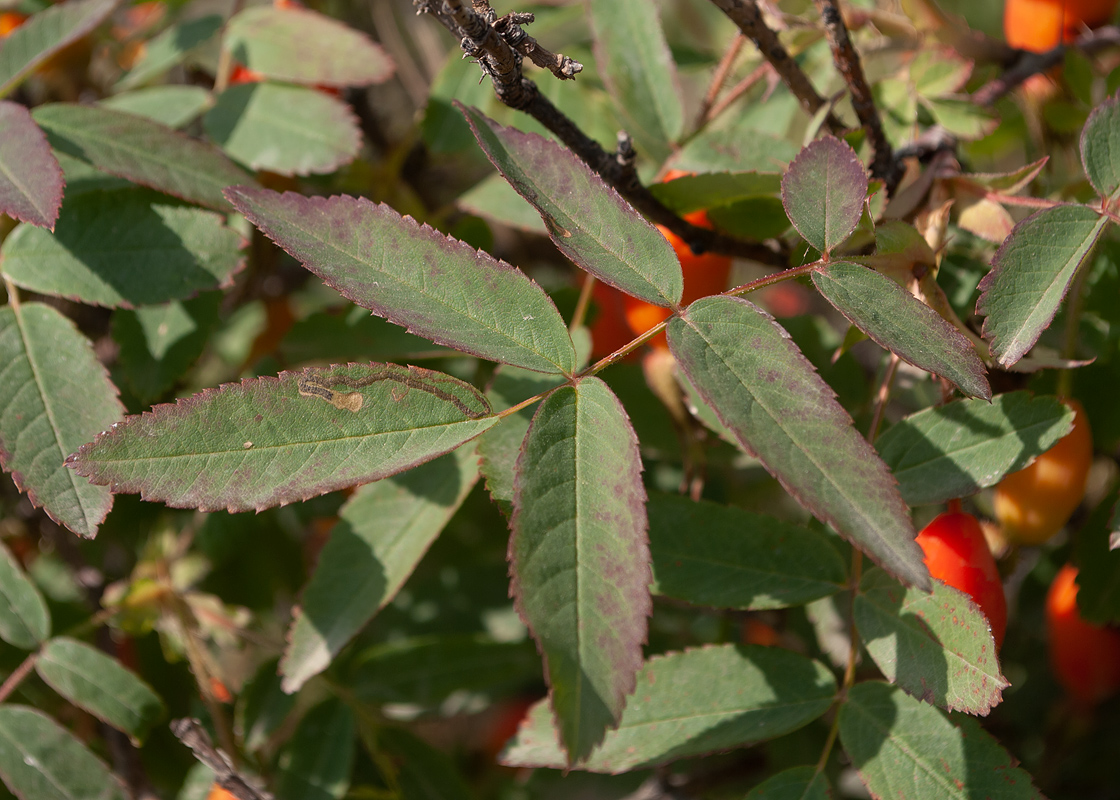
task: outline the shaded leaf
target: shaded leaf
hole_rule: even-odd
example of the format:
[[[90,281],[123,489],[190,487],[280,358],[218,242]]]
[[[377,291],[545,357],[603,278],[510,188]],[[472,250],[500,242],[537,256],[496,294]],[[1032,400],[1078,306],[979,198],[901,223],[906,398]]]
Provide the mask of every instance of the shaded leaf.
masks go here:
[[[1112,97],[1096,106],[1086,122],[1081,134],[1080,145],[1082,162],[1086,176],[1093,187],[1102,198],[1115,200],[1120,189],[1120,99]]]
[[[905,588],[880,569],[864,574],[854,607],[855,626],[868,651],[886,678],[914,696],[947,709],[985,715],[1001,701],[1003,689],[1009,686],[1000,671],[995,643],[985,616],[967,595],[938,581],[934,581],[932,594]]]
[[[748,171],[771,172],[782,169],[799,153],[796,145],[781,137],[757,130],[745,131],[737,127],[726,128],[712,127],[703,131],[688,141],[673,160],[673,166],[682,170],[701,172],[736,171]]]
[[[65,456],[122,417],[124,410],[103,366],[99,363],[88,341],[80,334],[72,322],[50,307],[34,302],[0,308],[0,462],[36,506],[43,507],[51,518],[82,536],[92,537],[113,504],[109,490],[93,485],[64,467]]]
[[[115,88],[118,92],[140,86],[159,77],[173,67],[181,63],[190,51],[201,45],[215,35],[222,28],[223,18],[220,14],[209,14],[172,25],[146,42],[140,59],[117,83]],[[179,88],[202,88],[198,87],[174,87]]]
[[[284,175],[302,175],[328,173],[353,160],[360,150],[362,139],[357,119],[348,105],[336,97],[310,88],[264,82],[235,85],[221,93],[202,119],[205,131],[230,157],[256,170],[264,169]]]
[[[47,642],[35,663],[36,670],[42,679],[67,700],[128,735],[136,742],[143,741],[152,727],[165,713],[165,707],[158,695],[143,681],[113,658],[82,642],[59,636]]]
[[[571,374],[576,364],[575,350],[559,312],[541,288],[514,267],[400,215],[387,206],[352,197],[313,198],[238,187],[229,191],[230,199],[243,214],[275,242],[348,299],[430,340],[485,358],[538,371]]]
[[[868,178],[862,163],[849,145],[831,136],[826,136],[811,143],[794,159],[782,180],[782,200],[792,224],[810,245],[824,254],[848,238],[859,222],[868,188]]]
[[[653,494],[647,506],[650,522],[649,538],[654,578],[653,591],[698,605],[755,610],[796,606],[843,590],[847,574],[842,560],[825,534],[732,507],[706,502],[694,502],[680,496]]]
[[[486,399],[468,384],[434,371],[388,364],[350,364],[255,379],[225,385],[126,419],[67,459],[75,471],[120,492],[140,492],[145,499],[204,510],[259,510],[396,474],[449,451],[495,424]]]
[[[267,746],[271,738],[279,729],[295,706],[297,697],[282,690],[279,669],[279,659],[274,658],[265,662],[242,688],[237,697],[236,724],[242,735],[245,749],[250,752],[259,750]]]
[[[40,711],[19,705],[2,705],[0,709],[0,777],[11,792],[24,800],[126,800],[129,796],[124,787],[101,760],[94,755],[76,738]]]
[[[602,380],[588,377],[576,385],[559,388],[541,403],[527,432],[518,461],[510,539],[511,592],[545,659],[551,698],[569,764],[581,761],[618,720],[641,663],[651,605],[648,588],[650,578],[645,499],[637,440],[622,405]]]
[[[469,800],[473,796],[454,761],[445,754],[417,736],[402,728],[382,726],[376,732],[378,754],[389,759],[398,769],[395,777],[400,800]]]
[[[0,139],[0,213],[53,231],[63,196],[63,180],[62,171],[42,131],[34,122],[25,106],[6,101],[0,101],[0,129],[5,133]]]
[[[663,161],[671,152],[671,144],[681,135],[684,114],[680,87],[675,66],[660,23],[658,6],[650,0],[591,0],[587,4],[597,67],[601,78],[616,107],[627,121],[627,127],[654,161]]]
[[[743,800],[827,800],[831,797],[827,776],[812,766],[803,766],[785,770],[774,775],[757,786],[748,793]]]
[[[648,190],[661,202],[679,214],[726,205],[751,198],[779,196],[781,188],[781,173],[750,171],[746,172],[721,172],[682,176],[668,181],[651,185]]]
[[[757,457],[795,499],[903,581],[926,589],[930,582],[909,516],[886,466],[857,431],[833,392],[773,318],[744,299],[728,297],[708,297],[693,303],[682,316],[668,323],[668,342],[684,373],[747,452]]]
[[[517,192],[537,208],[554,243],[573,262],[601,280],[639,298],[663,307],[679,304],[684,284],[677,258],[666,238],[567,148],[542,137],[498,125],[476,109],[461,107],[483,151]]]
[[[965,394],[991,400],[991,390],[985,375],[985,369],[971,342],[937,313],[885,275],[860,265],[844,262],[832,262],[812,272],[813,283],[825,298],[854,325],[883,347],[895,353],[908,363],[953,381]]]
[[[284,691],[295,692],[311,677],[325,669],[346,643],[396,594],[477,481],[477,457],[474,446],[466,446],[419,467],[359,488],[338,513],[342,521],[334,528],[303,594],[288,636],[288,645],[281,663]]]
[[[1036,342],[1044,329],[1049,326],[1079,267],[1085,263],[1107,224],[1107,218],[1090,208],[1077,205],[1062,205],[1037,212],[1017,224],[992,261],[992,270],[978,283],[981,294],[977,304],[977,313],[985,316],[982,333],[991,343],[991,352],[999,365],[1007,367],[1019,360]]]
[[[1077,568],[1076,582],[1077,586],[1076,605],[1081,617],[1090,623],[1114,625],[1120,621],[1120,552],[1117,552],[1116,531],[1120,529],[1120,518],[1118,514],[1118,492],[1114,489],[1097,506],[1090,515],[1088,520],[1077,531],[1074,562]]]
[[[3,272],[16,284],[36,292],[75,299],[93,305],[130,307],[186,299],[205,289],[228,284],[243,264],[241,249],[245,242],[239,234],[223,225],[222,215],[163,199],[146,190],[130,189],[111,192],[88,192],[65,202],[55,233],[24,224],[13,231],[0,248]]]
[[[420,637],[373,646],[357,656],[347,671],[347,684],[363,703],[404,703],[435,708],[455,692],[464,691],[494,695],[508,693],[540,679],[540,659],[530,641],[502,642],[476,635],[444,635],[436,637]]]
[[[34,15],[0,42],[0,97],[2,97],[50,56],[94,30],[115,8],[120,0],[73,0],[52,6]]]
[[[56,103],[37,107],[32,113],[33,118],[46,132],[51,145],[57,150],[109,173],[191,202],[226,211],[230,207],[221,192],[229,185],[252,183],[252,178],[215,149],[161,124],[132,114],[103,107]]]
[[[484,218],[492,222],[496,222],[531,233],[548,236],[548,231],[536,209],[522,197],[517,192],[500,174],[494,173],[460,196],[456,202],[460,209]]]
[[[118,363],[134,394],[142,401],[149,402],[159,397],[176,383],[201,354],[218,324],[222,292],[207,292],[193,299],[140,308],[135,310],[117,309],[112,318],[112,336],[119,346]]]
[[[909,505],[932,504],[970,495],[996,484],[1004,475],[1022,468],[1068,433],[1072,426],[1073,413],[1053,396],[1032,397],[1027,391],[996,395],[990,403],[976,399],[963,399],[915,413],[896,423],[876,440],[879,453],[896,477],[904,501]]]
[[[393,63],[383,49],[363,33],[315,11],[298,7],[257,6],[244,9],[232,17],[228,24],[224,44],[235,60],[267,77],[294,83],[342,87],[369,85],[387,80],[393,74]]]
[[[480,437],[478,449],[480,459],[479,468],[491,497],[507,515],[512,511],[516,461],[536,408],[529,406],[516,413],[505,417],[493,428]],[[528,399],[554,388],[560,383],[558,377],[502,365],[496,372],[486,395],[495,411],[502,411]]]
[[[7,548],[0,543],[0,639],[13,646],[25,650],[33,650],[50,636],[51,624],[50,614],[42,594],[24,573]]]
[[[837,687],[831,672],[820,663],[783,649],[754,646],[721,645],[650,658],[638,675],[638,689],[628,702],[617,730],[608,733],[603,743],[579,769],[615,774],[697,755],[745,746],[796,730],[823,714],[832,702]],[[500,760],[504,765],[563,768],[567,765],[550,718],[546,700],[534,706],[513,743],[509,745]]]
[[[210,92],[199,86],[167,85],[139,89],[122,93],[101,100],[100,104],[111,109],[128,113],[146,118],[173,129],[181,128],[194,120],[213,104]]]
[[[312,708],[300,722],[291,738],[280,753],[276,783],[276,796],[282,800],[340,800],[348,791],[354,755],[356,724],[353,711],[337,699],[330,699]]]
[[[1034,787],[1028,774],[1014,766],[1016,762],[975,720],[967,717],[950,721],[943,712],[883,683],[871,681],[854,685],[840,710],[839,719],[840,740],[873,797],[904,797],[910,800],[972,800],[976,798],[997,797],[1003,800],[1041,800],[1042,796]]]
[[[304,363],[334,359],[371,359],[404,363],[452,354],[452,351],[434,346],[430,341],[413,335],[383,319],[371,315],[367,309],[349,304],[337,313],[331,310],[314,313],[294,324],[278,347],[277,354],[283,363]]]

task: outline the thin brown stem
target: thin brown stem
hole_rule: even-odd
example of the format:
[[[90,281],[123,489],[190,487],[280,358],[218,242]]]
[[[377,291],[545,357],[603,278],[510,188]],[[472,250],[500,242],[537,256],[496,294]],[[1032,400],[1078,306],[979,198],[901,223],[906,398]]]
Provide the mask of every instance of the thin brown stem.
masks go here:
[[[895,161],[891,146],[886,137],[875,101],[863,70],[861,61],[852,43],[841,13],[837,0],[814,0],[822,19],[834,62],[849,89],[853,107],[861,124],[866,131],[872,150],[871,174],[884,182],[888,195],[893,194],[902,175],[900,167]]]
[[[578,300],[569,326],[569,330],[574,330],[577,326],[582,325],[586,316],[590,303],[594,286],[596,282],[596,278],[588,273],[582,285]]]
[[[768,62],[763,62],[731,89],[725,95],[711,110],[709,114],[709,121],[717,118],[765,76],[773,73],[773,66]]]
[[[3,282],[7,295],[8,303],[18,315],[20,308],[20,299],[18,289],[8,276],[4,274]]]
[[[872,420],[867,437],[870,442],[874,443],[885,414],[885,410],[890,398],[890,392],[897,369],[901,360],[893,351],[889,356],[888,366],[876,398],[876,402]]]
[[[709,113],[712,109],[719,94],[746,40],[746,35],[740,32],[735,37],[715,70],[709,86],[696,117],[694,129],[698,130],[709,122]]]
[[[0,686],[0,703],[5,702],[8,698],[29,674],[33,669],[39,655],[37,650],[26,657],[23,662],[14,669]]]
[[[1062,63],[1067,48],[1071,47],[1088,54],[1120,45],[1120,28],[1113,26],[1105,26],[1085,33],[1068,45],[1060,44],[1050,50],[1041,53],[1019,50],[1017,58],[1007,70],[972,94],[972,99],[975,104],[984,107],[989,106],[1009,93],[1033,75],[1043,73]]]
[[[815,114],[827,101],[819,95],[805,74],[780,41],[778,34],[767,25],[755,0],[711,0],[755,45],[761,54],[773,67],[786,85],[810,115]],[[824,123],[834,133],[841,133],[846,127],[830,111]]]

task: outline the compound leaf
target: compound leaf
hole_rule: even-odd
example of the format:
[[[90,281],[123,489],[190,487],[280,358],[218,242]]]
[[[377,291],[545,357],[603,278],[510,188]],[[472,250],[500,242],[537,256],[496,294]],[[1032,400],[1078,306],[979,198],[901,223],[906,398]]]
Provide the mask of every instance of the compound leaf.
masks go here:
[[[845,565],[825,534],[781,521],[775,518],[709,502],[694,502],[680,496],[653,494],[648,501],[650,547],[654,577],[652,591],[697,605],[748,610],[773,609],[799,605],[843,590],[846,579]]]
[[[647,522],[637,440],[623,407],[601,379],[587,378],[575,386],[560,387],[542,401],[526,435],[517,467],[509,550],[514,600],[545,658],[552,703],[569,763],[580,762],[617,722],[640,665],[650,609]]]
[[[1004,475],[1022,468],[1068,433],[1072,426],[1073,412],[1054,397],[1032,397],[1027,391],[996,395],[990,403],[977,399],[963,399],[915,413],[899,421],[878,438],[877,447],[881,457],[895,475],[904,501],[909,505],[933,504],[971,495],[998,482]]]
[[[22,105],[0,100],[0,129],[5,133],[0,139],[0,213],[53,231],[63,196],[63,177],[61,167],[52,152],[43,132],[34,122],[28,110]]]
[[[973,719],[966,717],[950,721],[944,712],[909,696],[899,689],[880,682],[870,681],[854,685],[839,712],[839,739],[873,797],[904,797],[910,800],[967,800],[989,797],[1005,800],[1042,800],[1042,796],[1032,784],[1029,774],[1014,766],[1015,760]]]
[[[928,589],[929,580],[908,514],[889,471],[864,438],[855,429],[851,419],[828,386],[773,318],[746,300],[724,296],[699,299],[668,325],[668,344],[686,376],[746,451],[756,456],[798,502],[906,583]]]
[[[845,262],[831,262],[812,272],[813,283],[823,296],[854,325],[883,347],[895,353],[908,363],[953,381],[965,394],[991,400],[991,390],[985,375],[985,369],[971,342],[937,313],[885,275],[863,266]]]
[[[72,322],[52,308],[35,302],[0,308],[0,462],[36,506],[42,506],[51,518],[82,536],[92,537],[113,504],[108,489],[93,485],[63,466],[68,454],[119,419],[125,413],[115,389],[91,347]]]
[[[938,581],[934,581],[932,594],[904,588],[882,570],[871,570],[863,577],[854,607],[854,617],[858,631],[868,651],[885,676],[913,696],[947,709],[985,715],[1000,702],[1002,690],[1009,686],[1000,671],[990,627],[983,614],[967,595]]]
[[[292,372],[225,385],[126,419],[67,459],[75,471],[118,492],[140,492],[145,499],[204,510],[261,510],[395,474],[456,448],[496,423],[486,399],[468,384],[441,373],[393,364],[354,364]]]
[[[241,249],[245,242],[239,234],[224,225],[222,215],[167,200],[142,189],[126,189],[108,192],[87,192],[65,202],[55,233],[25,224],[16,228],[0,247],[2,271],[16,284],[36,292],[70,298],[90,304],[111,307],[133,307],[189,298],[202,290],[228,284],[243,264]]]
[[[460,106],[478,141],[494,165],[519,194],[536,207],[555,245],[577,265],[609,284],[653,304],[668,307],[679,303],[684,286],[679,261],[665,238],[569,149],[542,137],[501,126],[475,109]]]
[[[273,79],[301,84],[340,87],[369,85],[387,80],[393,74],[393,63],[383,49],[364,34],[320,13],[300,7],[255,6],[242,10],[229,20],[224,44],[235,60],[252,70]]]
[[[0,98],[5,95],[24,78],[55,53],[94,30],[116,7],[120,0],[73,0],[52,6],[33,16],[9,34],[0,44]]]
[[[96,798],[100,800],[126,800],[130,795],[105,764],[88,750],[78,739],[40,711],[23,706],[3,704],[0,708],[0,777],[13,794],[26,800],[74,800],[78,798]]]
[[[37,107],[32,113],[33,118],[46,132],[52,146],[63,153],[111,174],[203,206],[225,211],[230,207],[221,192],[229,185],[251,183],[252,178],[214,148],[152,120],[102,106],[57,103]]]
[[[795,228],[810,245],[822,253],[828,253],[848,237],[859,222],[869,185],[867,174],[857,155],[849,145],[831,136],[826,136],[811,143],[791,162],[782,182],[782,199],[786,212]]]
[[[353,197],[309,198],[294,194],[238,187],[228,193],[235,206],[270,238],[347,298],[385,318],[431,340],[485,358],[541,372],[572,374],[576,364],[575,350],[559,312],[541,288],[514,267],[400,215],[387,206]]]
[[[978,284],[981,292],[976,311],[984,317],[983,336],[991,342],[991,353],[999,365],[1007,367],[1017,362],[1036,342],[1044,329],[1049,326],[1077,271],[1086,262],[1108,223],[1108,218],[1090,208],[1078,205],[1062,205],[1040,211],[1019,222],[993,258],[992,269]]]
[[[265,169],[283,175],[327,174],[352,161],[358,155],[362,139],[357,119],[348,105],[334,96],[306,87],[262,82],[236,85],[221,93],[202,119],[207,134],[232,158],[257,170]]]
[[[324,670],[347,642],[395,595],[476,482],[478,474],[476,448],[468,445],[412,470],[360,487],[339,512],[340,520],[320,554],[315,569],[305,589],[288,637],[288,646],[281,664],[284,691],[295,692],[312,676]]]
[[[616,773],[658,765],[682,758],[744,746],[780,736],[797,729],[823,714],[834,700],[836,685],[833,675],[822,664],[786,650],[766,647],[721,645],[650,658],[638,676],[638,689],[627,704],[619,725],[579,768],[594,772]],[[562,768],[567,766],[548,712],[546,700],[533,707],[513,743],[508,746],[500,761],[505,765]]]
[[[42,679],[66,699],[110,725],[126,733],[136,742],[143,741],[151,728],[165,713],[165,707],[158,695],[143,681],[113,658],[82,642],[68,638],[58,637],[47,642],[35,663],[36,670]]]

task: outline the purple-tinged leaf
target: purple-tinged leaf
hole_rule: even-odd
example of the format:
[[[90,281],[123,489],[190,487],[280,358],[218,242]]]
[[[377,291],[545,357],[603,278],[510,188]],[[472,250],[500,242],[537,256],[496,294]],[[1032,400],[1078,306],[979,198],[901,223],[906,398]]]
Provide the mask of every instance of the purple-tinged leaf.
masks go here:
[[[626,122],[626,127],[637,140],[641,149],[658,163],[672,154],[672,145],[682,132],[684,121],[682,93],[674,61],[660,21],[658,4],[652,0],[589,0],[586,4],[599,74],[614,104]]]
[[[569,149],[540,136],[501,126],[477,110],[458,105],[490,160],[512,186],[538,210],[555,245],[577,265],[603,281],[645,301],[665,307],[679,304],[683,290],[683,278],[677,257],[665,237]]]
[[[348,299],[424,338],[485,358],[541,372],[571,374],[576,369],[576,354],[563,320],[550,299],[536,283],[508,264],[394,212],[389,206],[351,197],[311,198],[237,186],[227,193],[233,205],[270,238]]]
[[[33,118],[46,132],[51,145],[57,150],[111,174],[194,203],[224,211],[230,208],[222,193],[228,185],[252,183],[252,178],[213,147],[151,120],[105,107],[58,103],[37,107],[32,113]]]
[[[361,149],[362,137],[357,118],[350,106],[337,97],[303,86],[252,82],[234,86],[221,93],[203,118],[203,126],[208,136],[232,158],[256,170],[264,169],[283,175],[306,175],[332,172],[355,158]]]
[[[0,777],[11,792],[22,800],[75,800],[89,798],[100,800],[124,800],[131,796],[117,777],[76,737],[39,710],[23,706],[6,704],[0,707]]]
[[[806,147],[791,163],[782,181],[782,199],[787,214],[796,229],[809,244],[822,253],[827,253],[846,239],[858,224],[867,194],[869,181],[862,163],[849,145],[831,136],[825,136]]]
[[[57,219],[63,196],[63,179],[62,170],[49,145],[43,132],[34,122],[29,112],[23,105],[0,100],[0,131],[4,132],[0,140],[0,213],[31,224],[53,230]]]
[[[950,719],[940,710],[909,696],[899,689],[877,681],[868,681],[853,686],[839,712],[840,741],[872,797],[914,800],[975,800],[979,798],[998,798],[1002,800],[1044,800],[1026,772],[1014,766],[1016,762],[975,720],[967,717]]]
[[[856,628],[869,653],[886,678],[913,696],[951,711],[957,710],[984,716],[1002,700],[1002,690],[1010,685],[1001,674],[995,644],[988,621],[977,605],[965,593],[934,580],[932,594],[905,588],[884,572],[876,569],[864,574],[853,609]]]
[[[0,42],[0,97],[4,96],[32,71],[52,55],[94,30],[117,6],[120,0],[74,0],[52,6],[34,15]]]
[[[1120,97],[1111,97],[1096,107],[1088,118],[1082,131],[1080,145],[1082,162],[1086,176],[1101,198],[1114,203],[1120,193]]]
[[[650,574],[645,498],[637,440],[622,405],[602,380],[588,377],[575,386],[560,387],[542,402],[529,427],[518,459],[509,550],[514,601],[544,657],[553,707],[568,765],[580,763],[617,723],[640,667],[651,604],[649,593]]]
[[[1085,264],[1108,223],[1108,219],[1090,208],[1078,205],[1062,205],[1037,212],[1018,223],[994,257],[991,271],[978,283],[981,294],[977,303],[977,313],[985,316],[982,333],[991,343],[991,352],[998,364],[1005,368],[1015,363],[1028,352],[1051,322],[1078,269]]]
[[[64,467],[67,454],[122,417],[124,410],[117,397],[117,391],[90,346],[71,321],[52,308],[35,302],[0,307],[0,462],[35,506],[42,506],[50,517],[81,536],[93,537],[112,505],[112,497],[106,488],[93,485]]]
[[[364,86],[383,82],[392,76],[395,65],[383,49],[363,33],[315,11],[297,7],[255,6],[242,10],[231,18],[227,26],[224,45],[238,62],[267,77],[282,81],[315,86]]]
[[[722,296],[699,299],[668,325],[668,344],[685,374],[746,452],[756,456],[798,502],[906,583],[927,590],[931,583],[920,548],[914,543],[915,532],[893,477],[870,445],[858,432],[833,392],[773,318],[746,300]]]
[[[652,657],[638,674],[637,689],[627,703],[617,730],[609,732],[602,744],[579,769],[612,774],[668,763],[673,760],[750,745],[799,729],[825,712],[835,699],[836,683],[832,674],[824,665],[787,650],[769,647],[721,645]],[[531,709],[517,736],[499,759],[507,766],[564,768],[568,766],[544,700]]]
[[[244,264],[242,248],[246,243],[239,233],[223,225],[223,216],[208,210],[186,206],[145,189],[135,188],[109,192],[88,192],[66,200],[55,233],[25,224],[16,228],[0,247],[0,270],[19,286],[44,294],[61,296],[105,307],[134,307],[189,298],[202,290],[232,284],[232,277]]]
[[[832,262],[811,273],[813,283],[829,303],[858,328],[879,344],[913,365],[953,381],[965,394],[990,400],[992,395],[983,364],[969,340],[933,310],[889,278],[869,268],[846,262]]]
[[[284,692],[297,692],[307,680],[325,669],[346,643],[352,639],[386,603],[391,601],[477,481],[477,455],[473,445],[468,445],[410,471],[360,487],[339,512],[341,522],[334,528],[304,591],[288,636],[288,645],[281,663]]]
[[[225,385],[126,419],[81,448],[66,461],[77,473],[117,492],[140,492],[145,499],[165,502],[172,507],[235,511],[260,510],[393,475],[445,453],[483,432],[497,421],[484,397],[467,383],[433,371],[390,364],[353,364],[292,372]]]

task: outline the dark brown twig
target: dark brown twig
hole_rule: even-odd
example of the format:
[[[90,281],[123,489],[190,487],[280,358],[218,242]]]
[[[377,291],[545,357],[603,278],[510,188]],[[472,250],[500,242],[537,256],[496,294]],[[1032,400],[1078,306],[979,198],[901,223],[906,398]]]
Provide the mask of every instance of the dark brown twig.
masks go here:
[[[197,759],[214,772],[216,783],[240,800],[273,800],[272,796],[249,781],[234,768],[230,759],[225,753],[214,747],[208,735],[197,719],[185,718],[172,721],[170,726],[173,733],[184,745],[191,749]]]
[[[853,46],[837,0],[814,0],[821,16],[836,67],[844,79],[851,95],[853,107],[861,124],[866,131],[872,150],[871,175],[884,181],[888,195],[893,194],[902,174],[882,127],[881,120],[858,54]]]
[[[755,0],[711,0],[715,5],[739,27],[740,31],[754,42],[760,53],[772,66],[809,114],[816,114],[827,101],[819,95],[805,74],[789,54],[775,32],[765,23]],[[824,123],[834,133],[841,133],[846,127],[830,111]]]
[[[697,253],[714,252],[751,259],[768,264],[784,265],[785,261],[781,254],[762,244],[748,242],[688,223],[659,201],[638,180],[628,136],[621,135],[618,153],[608,153],[538,91],[536,84],[521,75],[521,56],[499,31],[497,17],[484,0],[475,0],[474,8],[465,6],[461,0],[413,0],[419,13],[429,13],[458,38],[465,53],[477,59],[484,73],[492,79],[496,95],[505,105],[528,114],[538,121],[646,217],[676,234]],[[516,26],[516,15],[507,15],[501,25],[504,32]]]
[[[986,107],[1008,94],[1031,76],[1045,72],[1063,61],[1067,48],[1071,47],[1088,54],[1104,49],[1120,45],[1120,29],[1116,26],[1107,26],[1085,33],[1069,45],[1060,44],[1053,49],[1040,53],[1018,50],[1019,55],[1005,72],[973,93],[972,100],[979,106]]]

